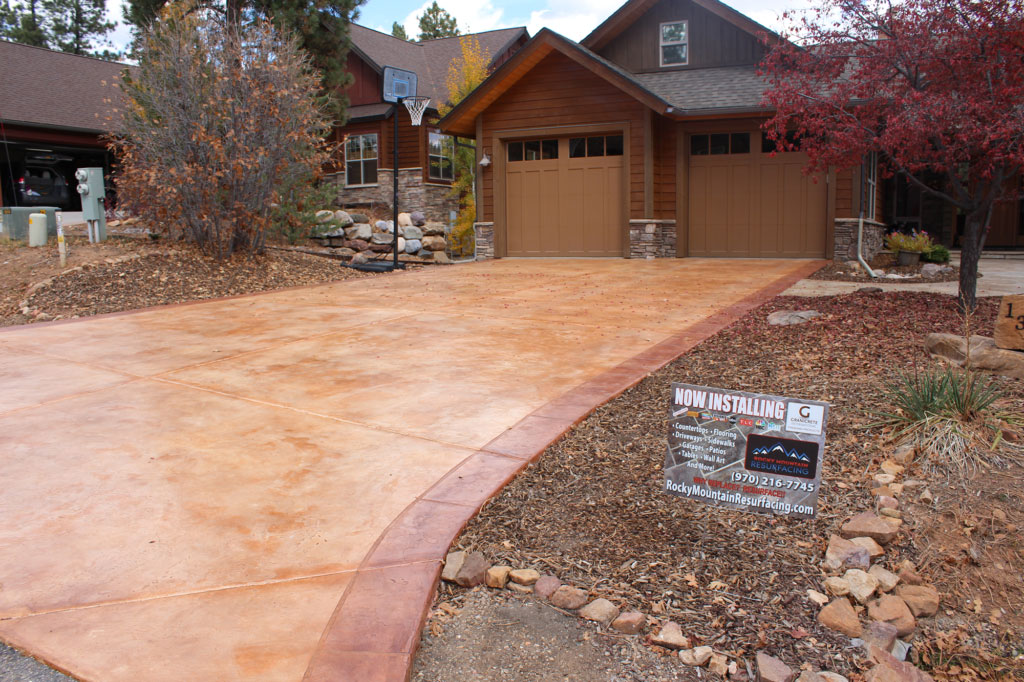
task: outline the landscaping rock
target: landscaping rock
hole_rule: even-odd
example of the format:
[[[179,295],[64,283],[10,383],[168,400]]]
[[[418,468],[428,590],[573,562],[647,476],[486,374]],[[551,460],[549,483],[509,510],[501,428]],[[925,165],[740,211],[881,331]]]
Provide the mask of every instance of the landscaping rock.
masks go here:
[[[377,220],[374,226],[374,230],[379,232],[383,232],[389,235],[393,235],[394,231],[392,221]]]
[[[867,537],[857,537],[849,539],[851,542],[862,547],[868,551],[869,557],[873,560],[883,556],[885,552],[884,548],[871,538]]]
[[[819,673],[809,670],[803,670],[797,678],[795,682],[824,682],[824,680]]]
[[[364,251],[368,249],[369,245],[367,241],[360,239],[352,239],[346,243],[346,246],[356,251]]]
[[[885,473],[878,473],[873,476],[873,480],[880,485],[888,485],[894,483],[896,479],[896,475]]]
[[[404,227],[402,234],[407,240],[421,240],[423,236],[423,232],[420,228],[413,225]]]
[[[410,215],[412,222],[413,226],[423,226],[426,222],[425,214],[421,211],[413,211]]]
[[[680,659],[688,665],[699,667],[705,665],[710,659],[714,653],[711,647],[705,646],[701,646],[688,650],[680,651]]]
[[[515,583],[529,586],[534,584],[539,580],[541,576],[539,572],[533,569],[515,569],[510,572],[509,577],[510,580]]]
[[[411,255],[416,253],[422,250],[422,243],[417,239],[408,239],[407,237],[405,245],[405,252]]]
[[[853,517],[842,526],[841,534],[844,538],[863,537],[869,537],[883,545],[887,544],[893,540],[898,533],[900,526],[900,521],[877,516],[871,512],[865,511]]]
[[[864,547],[840,536],[832,534],[830,538],[826,552],[825,564],[830,569],[838,571],[844,568],[856,568],[867,569],[870,565],[870,554]]]
[[[756,656],[756,661],[758,674],[757,678],[758,682],[793,682],[796,676],[796,672],[782,661],[763,652],[758,652]]]
[[[406,247],[406,240],[402,237],[397,237],[397,250],[401,253],[405,251]]]
[[[443,223],[431,222],[425,222],[425,224],[420,226],[423,230],[423,234],[426,236],[443,236],[445,233],[445,226]]]
[[[438,251],[434,252],[432,258],[433,262],[441,264],[450,264],[451,262],[445,251]]]
[[[804,323],[810,320],[821,316],[821,313],[813,310],[797,311],[784,310],[775,312],[769,315],[767,321],[769,325],[780,326],[785,326]]]
[[[350,261],[350,264],[356,265],[368,263],[369,259],[364,253],[360,252],[355,254]]]
[[[619,610],[613,603],[606,599],[598,598],[578,610],[579,616],[585,619],[607,625],[616,619],[619,614]]]
[[[905,602],[913,615],[918,618],[923,617],[931,617],[937,612],[940,602],[940,595],[934,587],[927,585],[900,585],[896,590],[896,595]]]
[[[988,371],[1013,378],[1024,379],[1024,353],[998,348],[992,338],[975,335],[970,338],[970,360],[972,369]],[[926,350],[930,355],[963,367],[967,351],[967,343],[961,335],[933,333],[926,336],[925,343]]]
[[[462,551],[449,552],[445,560],[441,575],[442,580],[450,582],[455,582],[456,577],[466,558],[466,552]]]
[[[878,582],[878,589],[882,592],[888,592],[895,588],[899,581],[899,577],[895,574],[880,565],[874,565],[869,570],[869,574],[875,578]]]
[[[549,575],[543,575],[533,585],[535,594],[542,598],[547,599],[562,585],[561,581],[556,577]]]
[[[341,247],[334,251],[336,255],[347,258],[355,255],[356,251],[350,248],[345,247]]]
[[[463,587],[473,587],[484,584],[490,565],[481,552],[473,552],[466,556],[455,577],[454,582]]]
[[[952,270],[951,267],[942,265],[935,263],[925,263],[921,269],[921,275],[924,277],[931,277],[946,273]]]
[[[850,585],[850,594],[861,604],[866,604],[869,599],[873,596],[878,587],[878,580],[870,574],[860,569],[850,569],[843,575],[843,579]]]
[[[636,611],[629,611],[619,615],[611,624],[612,629],[624,634],[632,635],[640,633],[646,625],[646,617],[643,613]]]
[[[857,614],[847,599],[838,597],[820,611],[817,618],[820,623],[826,627],[851,637],[859,637],[862,633],[862,627],[858,619]]]
[[[870,621],[862,637],[865,648],[874,645],[887,652],[891,651],[898,637],[897,628],[890,623],[878,621]]]
[[[433,254],[432,252],[424,248],[419,251],[416,255],[421,258],[428,259],[428,260],[432,258]]]
[[[315,218],[318,224],[325,224],[332,221],[334,218],[334,210],[320,210],[315,213]]]
[[[522,585],[514,582],[510,582],[507,584],[507,588],[515,592],[522,594],[530,594],[534,592],[533,586]]]
[[[673,621],[669,621],[660,628],[657,633],[651,636],[651,642],[656,645],[670,649],[688,649],[691,645],[689,638],[683,634],[679,625]]]
[[[834,596],[840,597],[848,595],[850,592],[850,585],[845,579],[834,576],[826,579],[824,585],[827,592]]]
[[[341,228],[346,228],[354,224],[354,222],[351,216],[348,212],[342,210],[334,211],[334,218]]]
[[[918,574],[914,565],[909,560],[905,560],[900,566],[898,574],[898,577],[901,583],[905,585],[921,585],[925,584],[925,579]]]
[[[849,682],[848,678],[842,675],[829,671],[819,671],[817,676],[826,682]]]
[[[440,236],[425,236],[422,240],[423,247],[430,251],[444,251],[446,247],[446,243],[444,238]]]
[[[350,213],[350,215],[354,223],[369,223],[369,217],[365,214],[357,212]]]
[[[718,653],[713,653],[708,663],[708,668],[710,672],[725,677],[728,672],[728,660],[726,656]]]
[[[935,682],[931,676],[907,662],[900,661],[887,652],[877,647],[870,647],[869,656],[877,664],[864,675],[865,682]]]
[[[488,569],[485,580],[485,584],[489,587],[499,589],[505,588],[508,582],[508,577],[511,570],[511,566],[501,565],[496,565]]]
[[[398,226],[401,228],[408,227],[412,227],[413,225],[410,214],[403,212],[398,214]]]
[[[566,585],[561,585],[551,596],[549,600],[553,606],[567,610],[574,610],[583,606],[587,601],[587,593],[581,589]]]
[[[893,497],[884,495],[876,497],[876,503],[879,509],[898,509],[899,505],[898,501]]]
[[[894,461],[905,466],[913,462],[916,454],[915,446],[911,444],[904,444],[897,447],[892,456]]]
[[[898,636],[902,637],[911,634],[916,626],[916,620],[905,602],[897,596],[886,594],[868,604],[868,614],[871,619],[891,624],[896,628]]]
[[[394,239],[393,235],[388,233],[382,232],[374,232],[371,237],[371,241],[373,244],[386,245],[391,245]]]
[[[344,230],[344,232],[347,238],[351,240],[368,240],[371,238],[373,231],[371,225],[364,223],[356,223]]]
[[[812,589],[807,589],[807,595],[808,599],[818,606],[824,606],[829,600],[828,596],[822,593]]]
[[[888,518],[899,519],[901,518],[902,514],[899,509],[891,508],[881,508],[879,511],[880,515]]]
[[[895,475],[897,476],[902,474],[905,470],[904,466],[892,460],[885,460],[880,467],[884,473]]]

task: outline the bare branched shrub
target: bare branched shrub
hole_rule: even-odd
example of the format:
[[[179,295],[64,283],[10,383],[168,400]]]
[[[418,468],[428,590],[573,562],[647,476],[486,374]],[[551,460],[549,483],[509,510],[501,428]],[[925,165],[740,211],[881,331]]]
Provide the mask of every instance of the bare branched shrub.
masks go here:
[[[135,213],[163,231],[182,235],[219,259],[237,252],[253,254],[263,251],[266,233],[283,200],[301,198],[303,188],[312,186],[331,151],[324,141],[330,125],[317,98],[318,79],[294,39],[262,21],[230,25],[218,13],[170,5],[142,39],[138,69],[123,79],[128,105],[121,131],[111,141],[119,160],[117,187],[120,199]]]

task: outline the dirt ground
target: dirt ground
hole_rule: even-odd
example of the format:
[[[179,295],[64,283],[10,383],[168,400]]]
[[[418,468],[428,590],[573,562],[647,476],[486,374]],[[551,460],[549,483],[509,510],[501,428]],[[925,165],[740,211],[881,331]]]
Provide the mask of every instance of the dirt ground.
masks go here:
[[[56,240],[51,239],[46,247],[31,248],[8,241],[0,241],[0,327],[34,322],[124,311],[147,307],[259,292],[289,287],[316,284],[369,275],[340,266],[339,261],[300,253],[271,250],[256,258],[240,257],[221,263],[203,255],[189,245],[164,240],[154,241],[144,236],[114,236],[99,244],[91,244],[82,236],[70,235],[67,242],[69,251],[66,268],[60,268]]]
[[[961,323],[950,296],[906,293],[862,293],[819,299],[777,298],[597,410],[556,443],[484,508],[455,543],[455,548],[483,552],[490,562],[535,568],[627,607],[680,623],[686,635],[742,661],[751,662],[756,651],[765,650],[792,664],[806,663],[858,679],[866,664],[848,639],[817,624],[817,608],[805,597],[808,587],[824,592],[821,562],[828,537],[848,516],[871,507],[871,475],[893,449],[870,424],[885,382],[897,371],[936,366],[923,351],[923,335],[935,331],[959,332]],[[951,479],[940,463],[919,461],[906,472],[935,493],[931,507],[906,498],[904,534],[887,548],[886,563],[891,570],[909,558],[944,595],[939,617],[924,621],[912,638],[912,655],[939,679],[996,679],[1024,671],[1013,659],[1024,652],[1024,549],[1019,530],[1024,522],[1024,467],[1003,461],[964,481]],[[675,381],[828,401],[831,406],[818,517],[811,521],[788,520],[715,508],[662,493],[669,387]],[[812,308],[824,314],[810,323],[785,327],[767,326],[766,316],[775,310]],[[1024,384],[997,378],[1005,394],[998,409],[1024,415]],[[976,330],[991,330],[997,303],[983,299],[974,321]],[[424,652],[435,652],[449,625],[424,632]],[[972,678],[963,672],[968,663],[992,675]],[[449,600],[460,591],[445,585],[437,600]],[[596,670],[577,679],[603,679]],[[896,330],[885,320],[900,320]],[[434,670],[421,661],[418,670]]]

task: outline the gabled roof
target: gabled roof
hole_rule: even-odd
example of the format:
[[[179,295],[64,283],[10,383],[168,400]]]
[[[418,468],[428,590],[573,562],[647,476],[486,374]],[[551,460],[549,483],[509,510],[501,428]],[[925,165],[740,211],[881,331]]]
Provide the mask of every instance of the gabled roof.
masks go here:
[[[391,66],[415,72],[418,78],[418,94],[431,97],[431,108],[435,108],[448,100],[448,90],[445,82],[450,63],[461,55],[461,38],[472,37],[478,41],[483,52],[491,63],[517,41],[530,36],[525,27],[502,29],[420,42],[411,42],[356,24],[351,24],[350,31],[352,50],[372,68],[380,73],[384,66]]]
[[[770,85],[763,76],[758,75],[756,66],[728,66],[636,74],[635,78],[674,106],[673,116],[678,118],[714,114],[739,113],[759,113],[767,111],[761,105],[763,95]]]
[[[595,51],[601,49],[661,0],[629,0],[581,41],[583,46]],[[718,0],[690,0],[695,4],[727,21],[742,30],[756,36],[763,34],[778,39],[777,34],[750,18]]]
[[[664,114],[670,113],[673,105],[651,89],[634,75],[582,46],[544,27],[510,59],[493,72],[489,77],[440,121],[439,125],[442,129],[460,136],[473,137],[475,133],[475,120],[478,115],[519,80],[543,59],[554,52],[561,53],[654,110]]]
[[[0,40],[0,119],[7,123],[98,133],[109,132],[110,126],[104,113],[111,111],[116,105],[104,102],[105,98],[118,102],[123,94],[115,83],[127,66],[119,63]]]

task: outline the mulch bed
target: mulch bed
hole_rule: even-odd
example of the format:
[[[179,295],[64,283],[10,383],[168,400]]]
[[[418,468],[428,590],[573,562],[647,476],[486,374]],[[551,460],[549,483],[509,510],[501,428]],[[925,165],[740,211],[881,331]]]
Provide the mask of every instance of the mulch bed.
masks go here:
[[[766,650],[792,663],[807,662],[819,669],[850,673],[860,669],[859,653],[846,638],[820,626],[806,589],[823,591],[821,563],[828,537],[849,515],[871,507],[870,475],[891,450],[867,424],[873,420],[866,410],[878,404],[884,380],[898,370],[934,365],[921,348],[924,334],[937,331],[958,332],[962,327],[951,296],[904,292],[891,294],[861,293],[813,300],[813,307],[824,315],[806,324],[783,327],[767,326],[766,316],[776,310],[808,308],[807,299],[778,297],[599,409],[562,438],[488,504],[457,539],[457,548],[483,552],[490,562],[535,568],[650,614],[677,621],[696,641],[750,661],[757,650]],[[818,517],[808,522],[719,509],[662,492],[670,383],[675,381],[827,401],[832,404]],[[972,529],[998,533],[1003,579],[990,600],[988,579],[959,546],[964,528],[955,506],[965,498],[929,468],[915,467],[907,475],[926,479],[937,500],[938,513],[909,505],[904,534],[886,549],[890,567],[907,558],[918,561],[946,598],[934,627],[962,633],[956,641],[1007,656],[1020,654],[1021,618],[1005,616],[993,623],[988,608],[976,613],[967,593],[1009,613],[1024,613],[1024,550],[1018,534],[1002,532],[976,519]],[[1000,474],[1017,484],[978,488],[969,503],[977,516],[999,506],[1012,530],[1024,524],[1020,469]],[[1023,383],[998,379],[1006,392],[1008,410],[1024,411]],[[997,301],[983,298],[974,321],[977,329],[991,329]],[[947,562],[938,538],[953,533],[957,554]],[[967,538],[978,563],[993,566],[984,546]],[[439,597],[447,599],[460,589],[445,584]],[[932,641],[934,633],[923,632],[920,639]],[[886,321],[899,320],[898,330]]]
[[[926,277],[920,274],[923,266],[927,263],[922,262],[912,266],[895,266],[895,256],[890,253],[884,252],[877,255],[867,263],[876,271],[881,270],[887,275],[892,274],[901,275],[900,279],[888,279],[883,276],[877,279],[872,278],[858,265],[848,265],[844,263],[831,262],[809,277],[809,279],[833,281],[860,282],[886,282],[929,283],[959,281],[959,268],[954,266],[952,270],[948,272]],[[918,275],[915,277],[905,277],[909,275]]]
[[[63,273],[30,294],[26,300],[33,314],[26,316],[15,310],[0,319],[2,325],[22,324],[36,321],[95,315],[155,306],[246,294],[369,276],[369,274],[343,267],[335,260],[301,253],[273,250],[252,258],[238,256],[224,262],[218,262],[188,245],[164,244],[158,252],[142,251],[136,257],[88,265],[79,270]]]

